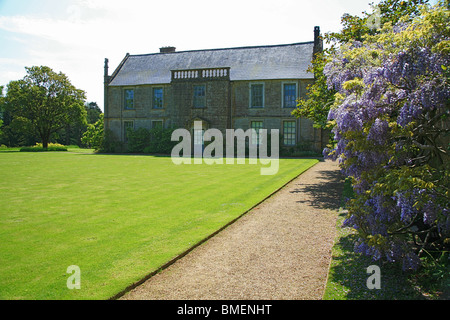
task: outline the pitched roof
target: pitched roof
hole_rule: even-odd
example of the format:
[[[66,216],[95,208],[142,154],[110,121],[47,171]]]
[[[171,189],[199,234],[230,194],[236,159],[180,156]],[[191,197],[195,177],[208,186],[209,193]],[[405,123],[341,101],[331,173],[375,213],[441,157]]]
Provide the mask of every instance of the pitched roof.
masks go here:
[[[290,44],[264,46],[185,51],[136,55],[127,55],[111,77],[110,86],[117,86],[151,84],[165,84],[171,82],[171,70],[230,67],[230,81],[246,80],[291,79],[311,79],[315,76],[307,71],[312,59],[314,42],[305,42]]]

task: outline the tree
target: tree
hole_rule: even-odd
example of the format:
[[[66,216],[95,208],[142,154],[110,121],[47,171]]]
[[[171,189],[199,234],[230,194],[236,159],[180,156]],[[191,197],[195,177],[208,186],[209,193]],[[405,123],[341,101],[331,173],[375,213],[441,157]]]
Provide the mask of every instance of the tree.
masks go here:
[[[415,17],[420,14],[419,6],[427,4],[430,0],[384,0],[374,6],[372,2],[373,13],[362,12],[362,17],[344,14],[341,19],[342,30],[339,32],[331,32],[325,35],[326,40],[331,43],[344,44],[353,41],[363,41],[366,36],[378,34],[382,25],[389,22],[393,25],[397,24],[401,18],[404,21],[410,21]]]
[[[87,130],[84,133],[81,140],[83,144],[84,144],[89,147],[94,149],[97,150],[101,149],[103,140],[104,138],[104,123],[103,114],[100,114],[99,118],[95,124],[88,124]]]
[[[80,122],[73,124],[67,124],[63,129],[58,132],[57,137],[55,137],[57,142],[67,145],[71,145],[74,144],[79,146],[83,145],[82,141],[82,137],[88,128],[89,124],[93,125],[98,121],[100,116],[102,113],[96,102],[87,102],[84,106],[86,110],[86,121]]]
[[[87,113],[87,123],[90,124],[94,124],[100,119],[100,115],[103,113],[96,102],[89,102],[85,104],[85,106]]]
[[[0,144],[5,144],[9,146],[18,146],[26,144],[30,145],[34,145],[37,141],[35,131],[30,125],[29,121],[21,116],[13,117],[12,112],[9,107],[5,97],[0,94],[0,122],[3,122],[0,126]]]
[[[393,24],[397,23],[401,17],[405,20],[409,21],[419,14],[419,5],[427,3],[429,0],[410,0],[406,1],[396,0],[385,0],[373,7],[373,13],[362,12],[362,17],[345,14],[341,17],[342,30],[339,32],[332,32],[325,34],[324,39],[331,47],[322,52],[317,53],[314,57],[309,71],[314,73],[315,78],[315,82],[307,87],[306,99],[299,99],[297,108],[291,114],[297,117],[304,117],[313,120],[315,127],[324,129],[328,129],[332,126],[328,123],[327,119],[330,108],[334,101],[335,90],[327,86],[327,78],[323,73],[323,68],[330,60],[333,54],[340,45],[354,41],[362,41],[367,36],[378,34],[380,29],[370,23],[373,18],[379,23],[379,27],[383,24],[389,22]]]
[[[324,69],[329,86],[338,91],[328,119],[335,122],[334,133],[337,144],[328,155],[340,159],[343,172],[352,179],[355,196],[348,204],[349,213],[344,225],[355,228],[358,236],[355,250],[371,256],[376,260],[383,259],[392,262],[403,262],[403,269],[416,269],[421,263],[420,257],[426,252],[446,252],[450,243],[449,181],[450,175],[449,142],[450,86],[449,75],[450,31],[448,27],[450,12],[442,3],[432,8],[423,6],[420,15],[411,21],[409,15],[399,19],[397,25],[385,24],[378,34],[366,37],[364,42],[356,41],[341,45]]]
[[[0,145],[2,140],[3,134],[2,132],[3,128],[3,117],[4,103],[3,90],[3,86],[0,86]]]
[[[51,68],[44,66],[34,66],[32,67],[26,67],[27,74],[22,80],[12,81],[8,84],[8,88],[6,98],[6,103],[7,107],[14,118],[21,118],[29,122],[30,126],[37,132],[42,141],[43,147],[47,148],[52,134],[63,128],[68,124],[86,121],[86,111],[84,107],[85,92],[73,86],[66,75],[62,73],[56,73]]]
[[[330,54],[327,52],[321,52],[316,54],[308,71],[313,72],[315,76],[315,82],[307,87],[307,99],[300,99],[299,98],[297,108],[291,113],[298,118],[303,117],[313,120],[314,127],[325,129],[329,128],[327,119],[329,110],[334,101],[334,94],[337,92],[333,89],[328,88],[326,76],[323,73],[323,68],[329,61]]]

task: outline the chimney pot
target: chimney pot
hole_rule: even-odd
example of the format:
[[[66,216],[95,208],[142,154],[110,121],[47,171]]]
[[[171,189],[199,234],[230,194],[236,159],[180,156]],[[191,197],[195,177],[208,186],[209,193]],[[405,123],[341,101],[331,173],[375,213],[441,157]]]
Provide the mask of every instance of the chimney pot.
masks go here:
[[[315,26],[314,29],[314,40],[315,44],[318,44],[320,35],[320,28],[319,26]]]
[[[165,47],[161,47],[160,49],[160,53],[168,53],[175,52],[176,48],[176,47],[171,46],[167,46]]]
[[[104,76],[107,77],[108,75],[109,66],[108,65],[109,60],[106,58],[105,57],[104,64]]]
[[[315,26],[314,29],[314,50],[313,54],[315,55],[317,53],[322,51],[323,49],[323,41],[320,36],[320,28],[319,26]]]

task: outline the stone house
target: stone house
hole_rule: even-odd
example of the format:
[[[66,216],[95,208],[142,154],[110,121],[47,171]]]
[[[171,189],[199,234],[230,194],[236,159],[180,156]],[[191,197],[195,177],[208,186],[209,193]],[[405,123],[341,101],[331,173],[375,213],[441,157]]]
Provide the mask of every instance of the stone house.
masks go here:
[[[126,143],[126,129],[130,127],[136,129],[141,127],[149,129],[155,127],[193,129],[194,121],[202,121],[203,129],[216,128],[225,133],[225,129],[280,129],[281,146],[288,147],[299,145],[320,152],[327,142],[328,136],[319,129],[314,129],[311,120],[294,118],[291,114],[295,107],[297,98],[305,96],[306,87],[314,81],[314,74],[307,71],[315,52],[322,50],[319,27],[314,27],[314,41],[301,43],[188,51],[176,51],[174,47],[162,47],[159,53],[136,55],[127,54],[112,74],[108,75],[108,60],[105,58],[104,91],[105,97],[104,117],[106,129],[110,129],[121,141]]]

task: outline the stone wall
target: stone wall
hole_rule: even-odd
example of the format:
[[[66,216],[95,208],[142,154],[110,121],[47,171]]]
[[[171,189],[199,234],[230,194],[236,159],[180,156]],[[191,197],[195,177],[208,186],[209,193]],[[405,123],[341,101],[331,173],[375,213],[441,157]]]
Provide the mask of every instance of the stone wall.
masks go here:
[[[321,152],[327,141],[327,136],[319,129],[313,128],[312,121],[305,119],[297,119],[291,115],[293,108],[283,108],[283,83],[295,83],[297,87],[297,94],[304,98],[307,86],[313,80],[275,80],[253,81],[236,81],[232,82],[225,78],[207,79],[199,79],[187,79],[173,80],[171,84],[133,86],[135,87],[120,87],[108,86],[107,91],[107,109],[105,123],[106,128],[111,129],[120,140],[124,140],[124,121],[133,121],[135,129],[142,127],[149,129],[152,127],[152,120],[163,120],[163,127],[167,127],[192,129],[194,120],[201,120],[209,128],[216,128],[224,132],[228,128],[241,128],[245,130],[250,128],[251,121],[263,121],[264,129],[279,129],[282,135],[283,121],[296,120],[296,137],[297,143],[312,150]],[[251,108],[249,103],[250,95],[250,87],[251,83],[260,83],[264,85],[264,108]],[[194,108],[194,87],[198,85],[204,85],[206,89],[206,104],[204,108]],[[153,109],[153,88],[163,88],[163,109]],[[134,89],[134,110],[124,110],[125,98],[124,94],[126,89]]]

